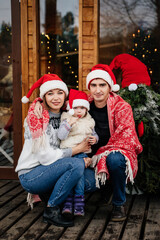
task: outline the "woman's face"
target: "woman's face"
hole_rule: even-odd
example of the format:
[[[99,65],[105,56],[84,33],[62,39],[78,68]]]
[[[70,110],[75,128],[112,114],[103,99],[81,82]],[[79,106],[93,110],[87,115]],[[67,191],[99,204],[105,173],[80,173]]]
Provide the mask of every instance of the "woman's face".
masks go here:
[[[58,113],[63,105],[65,100],[65,92],[63,90],[59,89],[55,89],[48,91],[45,95],[46,104],[47,104],[50,110],[51,111],[55,113]]]

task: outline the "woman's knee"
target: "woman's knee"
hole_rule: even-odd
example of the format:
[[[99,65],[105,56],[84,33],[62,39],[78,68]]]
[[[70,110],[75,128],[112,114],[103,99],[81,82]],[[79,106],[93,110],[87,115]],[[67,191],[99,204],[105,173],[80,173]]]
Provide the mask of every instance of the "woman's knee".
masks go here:
[[[73,167],[76,172],[77,170],[77,174],[80,176],[81,176],[85,173],[84,172],[85,167],[84,160],[80,158],[73,158],[74,162]]]
[[[126,167],[126,163],[125,158],[120,152],[113,152],[111,153],[107,156],[106,163],[109,169],[112,170],[116,170],[120,168],[124,168]]]

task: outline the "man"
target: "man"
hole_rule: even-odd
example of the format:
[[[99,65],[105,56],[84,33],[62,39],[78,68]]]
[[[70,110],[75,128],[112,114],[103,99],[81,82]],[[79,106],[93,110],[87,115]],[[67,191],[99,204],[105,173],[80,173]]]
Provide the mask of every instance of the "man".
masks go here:
[[[111,217],[112,221],[122,221],[126,219],[125,207],[124,206],[126,199],[125,193],[126,183],[129,179],[133,184],[133,180],[136,175],[138,166],[137,165],[137,155],[142,151],[142,147],[139,141],[136,133],[134,121],[131,106],[119,96],[112,92],[119,90],[119,86],[116,83],[115,77],[109,66],[101,64],[96,64],[91,70],[91,72],[87,75],[86,84],[87,89],[90,91],[91,96],[89,97],[90,101],[90,114],[94,119],[96,124],[95,129],[99,137],[99,141],[96,145],[92,146],[92,158],[93,162],[92,165],[95,166],[95,180],[94,178],[93,173],[90,169],[86,169],[86,190],[90,191],[95,190],[95,181],[96,178],[96,186],[100,188],[100,184],[105,184],[107,179],[110,179],[113,187],[113,200],[112,198],[113,209]]]
[[[91,166],[96,168],[94,169],[89,168],[85,169],[85,192],[90,192],[95,190],[104,184],[110,179],[113,189],[113,200],[112,198],[113,209],[111,219],[113,221],[123,221],[126,219],[125,206],[126,199],[125,190],[127,181],[133,182],[137,172],[138,167],[137,160],[137,155],[143,150],[137,136],[131,106],[118,95],[112,92],[120,90],[116,82],[115,76],[108,65],[98,64],[92,68],[90,73],[87,75],[86,86],[90,93],[89,99],[90,103],[90,113],[96,122],[95,129],[99,137],[99,142],[92,146],[92,162]],[[36,107],[37,116],[41,118],[41,105]]]

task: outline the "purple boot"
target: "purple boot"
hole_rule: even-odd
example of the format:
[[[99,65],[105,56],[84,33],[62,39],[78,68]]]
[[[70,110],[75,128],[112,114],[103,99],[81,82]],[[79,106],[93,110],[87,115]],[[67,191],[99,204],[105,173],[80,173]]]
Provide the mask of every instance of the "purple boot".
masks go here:
[[[75,196],[74,199],[74,215],[77,216],[84,216],[85,214],[84,210],[85,202],[84,195],[78,195],[80,196]]]
[[[63,215],[67,215],[68,217],[72,215],[73,213],[73,196],[69,195],[64,203],[63,207],[62,212]]]

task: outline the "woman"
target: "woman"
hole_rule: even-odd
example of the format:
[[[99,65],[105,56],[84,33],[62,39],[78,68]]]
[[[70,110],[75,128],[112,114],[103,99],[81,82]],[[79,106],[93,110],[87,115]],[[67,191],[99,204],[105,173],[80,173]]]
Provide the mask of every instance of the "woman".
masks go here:
[[[73,222],[64,218],[61,214],[59,205],[67,198],[68,194],[76,184],[83,174],[85,165],[83,159],[74,158],[70,157],[83,151],[88,151],[89,147],[88,141],[84,141],[75,147],[66,149],[59,149],[60,142],[57,136],[57,132],[59,127],[61,112],[65,99],[68,94],[68,90],[66,85],[56,74],[46,74],[35,83],[27,94],[27,97],[22,97],[22,102],[25,103],[29,101],[29,98],[36,87],[40,87],[40,98],[43,99],[44,106],[43,104],[42,118],[38,119],[34,114],[34,108],[37,100],[34,101],[30,108],[24,124],[25,128],[25,141],[21,155],[20,155],[16,169],[22,186],[27,192],[34,194],[42,195],[47,193],[51,193],[46,208],[44,211],[43,219],[49,223],[64,227],[73,226]]]

